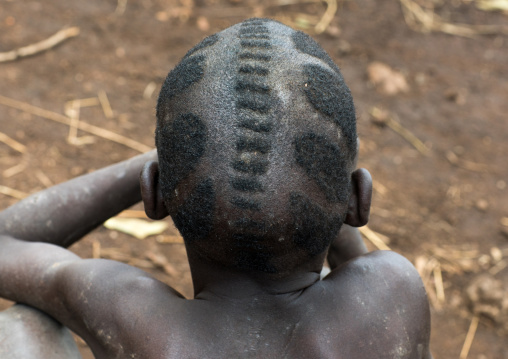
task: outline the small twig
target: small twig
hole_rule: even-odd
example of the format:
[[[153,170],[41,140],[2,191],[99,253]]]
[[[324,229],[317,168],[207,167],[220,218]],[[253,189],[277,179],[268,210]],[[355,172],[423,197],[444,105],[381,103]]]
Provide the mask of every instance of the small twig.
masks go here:
[[[471,321],[471,323],[468,331],[466,337],[464,344],[459,357],[461,359],[466,359],[468,355],[477,330],[479,319],[478,315],[474,315]]]
[[[11,188],[6,186],[0,185],[0,193],[17,199],[23,199],[27,197],[29,195],[25,193]]]
[[[100,104],[99,99],[96,97],[90,97],[92,98],[77,99],[69,101],[66,104],[66,108],[69,108],[75,104],[77,104],[80,108],[96,106]]]
[[[449,162],[459,167],[470,171],[484,173],[489,173],[491,168],[487,165],[473,162],[461,159],[453,152],[449,150],[446,154],[446,158],[447,158]]]
[[[78,146],[94,143],[96,138],[92,136],[84,136],[78,137],[78,128],[80,120],[80,112],[81,108],[86,107],[90,107],[99,104],[99,98],[86,98],[84,99],[80,99],[68,101],[65,106],[65,113],[71,120],[69,128],[69,134],[67,140],[68,143],[73,145]]]
[[[114,117],[114,113],[111,107],[109,100],[105,91],[102,90],[98,92],[98,98],[100,102],[101,106],[106,117],[106,118],[110,118],[109,119]]]
[[[435,286],[430,285],[431,279],[431,274],[433,273],[436,266],[440,265],[437,259],[433,257],[427,258],[429,257],[421,255],[417,257],[415,261],[415,266],[421,277],[427,292],[428,297],[431,305],[434,309],[439,310],[441,309],[441,303],[438,299],[438,295],[436,293]]]
[[[373,183],[373,188],[381,195],[385,195],[388,191],[386,187],[382,184],[379,182],[375,180],[373,180],[372,185]]]
[[[156,237],[156,241],[159,243],[164,244],[184,244],[184,242],[183,237],[182,237],[179,235],[160,235]]]
[[[35,175],[40,182],[47,188],[53,186],[53,183],[45,173],[40,170],[36,170]]]
[[[25,170],[27,163],[24,161],[14,166],[3,171],[2,175],[4,176],[2,177],[8,178],[13,176]]]
[[[309,3],[315,3],[321,0],[276,0],[278,1],[273,1],[272,3],[267,5],[266,8],[280,7],[293,5]]]
[[[148,218],[145,212],[146,211],[136,210],[125,210],[121,212],[115,217],[126,218],[139,218],[146,219]]]
[[[426,156],[430,156],[430,151],[427,146],[412,133],[408,129],[404,128],[401,124],[391,117],[387,121],[387,126],[403,137],[407,141],[411,144],[422,154]]]
[[[333,19],[337,11],[338,6],[337,5],[337,0],[325,0],[327,4],[327,8],[321,19],[315,27],[315,31],[318,35],[319,34],[323,33],[328,27]]]
[[[0,133],[0,142],[2,142],[13,149],[21,153],[25,153],[26,151],[26,146],[16,141],[5,134],[1,132]]]
[[[71,144],[76,144],[77,140],[78,125],[79,121],[80,111],[80,107],[77,101],[73,101],[69,103],[65,110],[65,114],[70,118],[69,131],[67,142]]]
[[[441,268],[439,262],[437,262],[433,269],[434,281],[435,283],[437,300],[441,303],[445,303],[445,294],[442,276],[442,273]]]
[[[78,27],[72,27],[63,29],[58,32],[50,37],[37,43],[33,44],[10,51],[0,53],[0,62],[12,61],[18,58],[30,56],[47,50],[55,46],[69,38],[74,37],[78,35],[80,31]]]
[[[489,269],[489,273],[493,275],[495,275],[497,274],[508,266],[508,262],[503,259],[497,263],[493,267]]]
[[[92,243],[92,258],[96,259],[101,258],[101,244],[98,240],[94,240]]]
[[[117,6],[114,13],[116,15],[123,15],[126,9],[127,4],[127,0],[118,0],[117,2]]]
[[[430,156],[430,151],[428,147],[410,131],[402,126],[399,122],[395,120],[391,114],[386,111],[384,111],[377,107],[373,107],[370,113],[373,118],[377,124],[381,125],[385,125],[401,136],[415,148],[421,153],[426,156]]]
[[[78,125],[79,129],[97,136],[123,145],[143,153],[150,151],[152,148],[136,141],[108,130],[80,121]],[[25,103],[8,98],[0,95],[0,104],[21,110],[28,113],[70,126],[71,120],[66,116],[50,111]]]
[[[425,32],[438,31],[452,35],[467,37],[473,38],[478,35],[485,35],[501,33],[508,34],[508,28],[506,27],[493,25],[477,25],[455,24],[449,23],[445,21],[439,16],[432,11],[427,11],[414,1],[410,0],[400,0],[407,25],[417,31]]]
[[[152,81],[153,82],[148,83],[143,93],[143,98],[146,99],[150,99],[157,87],[156,83]]]
[[[144,210],[125,210],[116,215],[116,217],[123,218],[137,218],[146,219],[148,218]]]
[[[175,268],[167,259],[163,254],[150,251],[148,251],[145,255],[147,259],[151,261],[154,265],[156,268],[160,268],[164,270],[165,273],[172,277],[174,277],[178,276],[178,272]]]
[[[359,228],[360,233],[366,237],[372,244],[380,250],[391,250],[391,249],[385,242],[381,237],[384,236],[371,230],[371,229],[366,226],[364,226]]]
[[[504,14],[508,14],[508,1],[506,0],[476,0],[475,3],[476,7],[480,10],[485,11],[500,11],[504,13]]]

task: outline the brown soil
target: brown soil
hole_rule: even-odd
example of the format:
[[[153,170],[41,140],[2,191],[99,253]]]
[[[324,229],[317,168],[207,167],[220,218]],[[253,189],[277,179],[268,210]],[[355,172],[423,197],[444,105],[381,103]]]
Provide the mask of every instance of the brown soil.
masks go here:
[[[360,165],[370,170],[376,183],[370,229],[389,237],[389,247],[412,260],[424,274],[432,305],[432,348],[435,358],[458,358],[472,318],[471,304],[465,290],[476,276],[483,273],[500,280],[505,292],[508,282],[508,227],[502,225],[503,217],[508,217],[508,169],[506,162],[508,131],[506,124],[508,84],[508,38],[501,34],[468,38],[435,32],[422,34],[407,27],[399,1],[358,0],[339,2],[339,10],[327,31],[315,37],[339,64],[356,101],[359,131],[362,141]],[[63,114],[66,101],[93,97],[105,90],[114,112],[108,119],[100,106],[81,108],[80,120],[115,132],[149,146],[153,145],[155,99],[164,77],[192,45],[205,36],[251,16],[271,16],[312,33],[312,25],[323,15],[325,4],[300,1],[194,0],[147,0],[127,2],[123,14],[116,1],[9,1],[0,4],[0,53],[45,39],[67,25],[80,27],[81,34],[44,53],[0,64],[0,95]],[[0,142],[0,184],[25,193],[30,193],[139,153],[131,148],[97,137],[93,144],[73,145],[66,142],[70,127],[0,104],[0,131],[26,146],[24,155]],[[154,236],[143,241],[100,227],[71,249],[83,257],[91,257],[93,243],[99,243],[104,255],[140,265],[187,296],[193,295],[184,247],[180,244],[160,244]],[[508,335],[503,320],[493,320],[482,314],[468,358],[508,358]],[[508,18],[504,14],[477,10],[472,2],[457,0],[439,6],[435,11],[447,21],[471,24],[504,24]],[[391,96],[383,94],[368,81],[367,68],[374,61],[381,62],[400,72],[408,82],[409,90]],[[392,128],[374,121],[370,111],[375,107],[380,108],[431,149],[426,157]],[[161,252],[173,266],[165,271],[155,267],[149,253]],[[17,202],[16,198],[0,194],[0,209]],[[498,302],[494,319],[508,315]],[[439,293],[439,267],[442,273],[444,298]],[[85,358],[93,358],[87,348],[80,343]],[[18,173],[12,167],[25,163]],[[425,4],[441,2],[420,0]],[[90,135],[80,131],[78,137]]]

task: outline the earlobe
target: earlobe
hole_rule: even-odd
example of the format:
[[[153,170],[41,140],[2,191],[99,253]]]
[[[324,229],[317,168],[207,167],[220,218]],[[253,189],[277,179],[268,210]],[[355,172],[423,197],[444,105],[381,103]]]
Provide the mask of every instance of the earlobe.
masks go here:
[[[140,177],[140,182],[141,194],[147,216],[152,219],[157,220],[167,217],[169,214],[165,205],[159,183],[159,174],[158,163],[155,161],[151,161],[146,163],[141,172]]]
[[[359,227],[366,225],[368,222],[370,214],[370,210],[372,195],[372,179],[370,174],[367,170],[362,168],[354,171],[351,176],[351,194],[346,218],[344,222],[350,226]]]

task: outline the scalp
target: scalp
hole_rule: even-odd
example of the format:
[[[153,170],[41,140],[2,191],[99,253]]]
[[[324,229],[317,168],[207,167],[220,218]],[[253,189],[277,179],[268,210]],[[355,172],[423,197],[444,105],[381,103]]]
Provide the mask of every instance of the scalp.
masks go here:
[[[274,259],[296,250],[310,257],[324,252],[340,227],[349,195],[351,163],[356,154],[356,121],[352,97],[337,67],[323,49],[307,35],[269,19],[250,19],[207,38],[190,51],[168,76],[161,90],[158,103],[156,140],[159,156],[162,189],[168,208],[185,239],[200,245],[200,240],[212,236],[217,245],[227,237],[237,267],[248,270],[277,271]]]

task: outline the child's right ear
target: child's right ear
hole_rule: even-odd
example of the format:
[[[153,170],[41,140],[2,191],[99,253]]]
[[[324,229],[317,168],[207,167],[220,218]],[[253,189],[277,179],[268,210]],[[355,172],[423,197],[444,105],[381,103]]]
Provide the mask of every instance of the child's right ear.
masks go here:
[[[348,206],[348,211],[344,223],[354,227],[360,227],[366,225],[368,222],[370,214],[370,210],[372,195],[372,179],[370,173],[365,169],[361,168],[354,171],[351,177],[351,194]]]
[[[150,161],[145,164],[140,175],[140,182],[141,194],[147,216],[152,219],[157,220],[163,219],[169,215],[168,211],[165,205],[159,183],[159,173],[158,162],[154,161]]]

